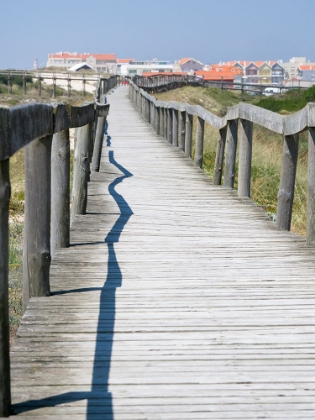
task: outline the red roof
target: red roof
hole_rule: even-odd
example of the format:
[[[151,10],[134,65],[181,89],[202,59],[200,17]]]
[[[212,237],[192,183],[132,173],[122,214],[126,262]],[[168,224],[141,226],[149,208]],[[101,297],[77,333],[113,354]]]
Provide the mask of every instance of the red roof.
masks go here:
[[[114,53],[110,54],[95,54],[85,53],[81,54],[79,53],[59,52],[61,53],[49,54],[49,58],[75,58],[85,60],[89,57],[92,56],[98,60],[116,61],[116,57]]]
[[[202,64],[201,62],[195,59],[191,58],[183,58],[179,60],[179,64],[181,65],[184,64],[189,61],[192,60],[201,64]]]
[[[195,72],[197,76],[202,76],[204,80],[234,80],[235,76],[242,75],[243,73],[241,70],[232,66],[212,66],[209,71],[200,70]]]
[[[117,59],[117,63],[127,63],[127,64],[131,62],[133,62],[136,60],[133,58],[129,59]]]
[[[315,65],[300,65],[299,68],[301,70],[306,70],[304,71],[311,70],[315,70]]]

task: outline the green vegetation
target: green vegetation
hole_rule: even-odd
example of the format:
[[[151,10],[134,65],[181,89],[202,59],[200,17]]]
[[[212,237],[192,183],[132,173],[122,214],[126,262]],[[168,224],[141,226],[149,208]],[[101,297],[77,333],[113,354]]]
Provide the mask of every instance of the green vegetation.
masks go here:
[[[307,105],[307,103],[315,101],[315,85],[309,89],[300,91],[296,89],[287,92],[282,95],[275,95],[263,98],[256,102],[256,105],[274,112],[283,113],[288,113],[295,112],[300,110]]]
[[[279,186],[282,159],[283,137],[259,126],[254,125],[253,138],[252,178],[251,183],[251,198],[266,210],[271,218],[275,221],[277,209],[277,198]],[[315,99],[315,87],[302,92],[292,91],[280,96],[270,97],[258,100],[249,95],[231,91],[221,91],[220,89],[184,87],[179,89],[155,95],[159,99],[167,101],[172,100],[186,102],[200,105],[219,116],[225,115],[228,106],[237,104],[241,99],[259,106],[263,103],[265,108],[275,111],[275,103],[280,113],[288,113],[300,110],[309,102]],[[307,179],[307,133],[301,133],[299,143],[299,153],[292,220],[292,231],[305,236],[306,228],[306,201]],[[206,124],[205,129],[204,159],[203,168],[212,179],[214,166],[216,145],[219,134],[217,130]],[[236,189],[238,180],[236,174],[235,183]]]

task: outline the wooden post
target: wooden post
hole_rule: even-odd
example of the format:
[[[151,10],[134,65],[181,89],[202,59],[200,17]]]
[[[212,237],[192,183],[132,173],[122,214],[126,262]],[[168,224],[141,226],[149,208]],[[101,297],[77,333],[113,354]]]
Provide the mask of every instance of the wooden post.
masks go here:
[[[69,73],[68,74],[68,97],[72,96],[71,95],[71,79]]]
[[[168,116],[167,121],[167,139],[172,145],[172,138],[173,120],[173,113],[171,108],[168,108],[167,111]]]
[[[0,161],[0,256],[1,254],[0,263],[0,417],[9,417],[10,413],[11,400],[10,383],[9,333],[8,283],[9,242],[9,205],[11,193],[9,169],[9,159]]]
[[[164,134],[164,108],[159,108],[160,110],[160,126],[159,133],[162,137]]]
[[[172,116],[173,123],[172,126],[172,145],[175,147],[179,146],[178,145],[178,110],[173,109]]]
[[[24,72],[23,75],[23,94],[26,95],[26,72]]]
[[[184,111],[182,112],[180,112],[179,125],[179,150],[184,151],[185,149],[185,134],[186,116],[186,112]]]
[[[99,172],[101,158],[105,127],[106,121],[106,117],[98,117],[97,120],[97,126],[94,146],[92,160],[92,170],[98,172]]]
[[[75,215],[80,214],[86,214],[87,202],[87,187],[90,174],[90,149],[91,135],[92,123],[90,123],[78,129],[78,138],[74,156],[74,165],[73,186],[72,195],[71,218],[71,226],[75,218]]]
[[[186,121],[185,140],[185,148],[184,157],[191,157],[192,147],[192,141],[193,121],[193,115],[192,115],[188,113],[186,115]]]
[[[227,126],[219,130],[219,138],[217,143],[215,161],[214,171],[213,182],[214,185],[221,185],[222,180],[223,166],[224,158],[224,154],[226,139],[227,130]]]
[[[160,120],[161,114],[160,107],[155,107],[155,130],[158,135],[160,134]]]
[[[237,138],[238,120],[232,120],[227,123],[226,149],[225,171],[224,172],[224,186],[232,188],[234,187],[235,173],[236,160]]]
[[[12,79],[10,70],[8,73],[8,94],[12,94],[12,84],[11,79]]]
[[[203,153],[204,133],[204,123],[205,123],[203,119],[199,117],[197,117],[197,123],[196,142],[195,149],[194,164],[199,167],[202,168],[203,158]]]
[[[164,123],[163,132],[163,136],[166,140],[168,138],[167,134],[168,124],[168,109],[166,108],[164,108]]]
[[[298,150],[299,134],[294,134],[296,135],[285,136],[282,158],[282,164],[279,190],[278,195],[278,203],[277,210],[276,227],[280,229],[290,230],[293,203],[296,172],[297,166]]]
[[[306,231],[307,245],[315,248],[315,128],[311,126],[308,130],[308,173],[307,206],[307,218]]]
[[[247,120],[241,119],[240,122],[240,140],[239,163],[238,188],[238,197],[250,197],[251,173],[252,147],[252,141],[253,123]]]
[[[38,78],[38,94],[40,98],[41,96],[41,78],[39,73]]]
[[[70,243],[70,152],[69,129],[68,129],[55,134],[54,134],[52,142],[51,171],[51,254],[53,259],[56,250],[62,248],[69,247]]]
[[[50,248],[51,203],[51,154],[52,134],[44,137],[34,140],[25,147],[25,213],[24,236],[23,259],[23,308],[25,312],[30,297],[50,296],[49,272],[51,259]]]
[[[52,98],[56,98],[56,78],[54,74],[53,76],[53,87]]]

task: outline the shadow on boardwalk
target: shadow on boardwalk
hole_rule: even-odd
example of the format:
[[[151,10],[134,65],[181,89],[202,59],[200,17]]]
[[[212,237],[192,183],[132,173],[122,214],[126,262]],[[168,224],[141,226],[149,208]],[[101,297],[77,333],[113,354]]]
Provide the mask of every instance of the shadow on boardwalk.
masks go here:
[[[117,259],[114,245],[118,242],[125,226],[132,215],[132,211],[128,204],[122,196],[116,192],[115,187],[125,179],[133,175],[124,168],[115,160],[113,151],[109,151],[109,162],[121,171],[124,175],[115,179],[109,186],[109,192],[116,202],[120,210],[120,215],[105,239],[108,249],[108,267],[106,280],[102,288],[86,288],[57,292],[57,294],[89,292],[95,290],[101,290],[100,304],[100,308],[97,331],[96,343],[91,390],[84,392],[70,392],[53,396],[39,400],[31,400],[21,403],[13,405],[13,414],[23,413],[37,409],[41,407],[53,407],[63,404],[87,400],[86,420],[98,419],[107,420],[114,420],[114,416],[112,406],[112,398],[111,394],[108,390],[108,384],[114,333],[116,306],[116,288],[121,287],[122,283],[122,274]]]

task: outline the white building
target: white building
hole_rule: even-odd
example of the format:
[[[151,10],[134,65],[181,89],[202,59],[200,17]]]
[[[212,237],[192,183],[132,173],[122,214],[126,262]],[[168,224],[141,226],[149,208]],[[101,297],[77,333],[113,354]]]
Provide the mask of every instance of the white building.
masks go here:
[[[142,73],[154,72],[157,73],[169,72],[173,72],[173,65],[168,61],[160,61],[156,59],[151,60],[153,61],[135,61],[127,63],[121,63],[117,65],[117,73],[123,76],[127,76],[142,75]]]

